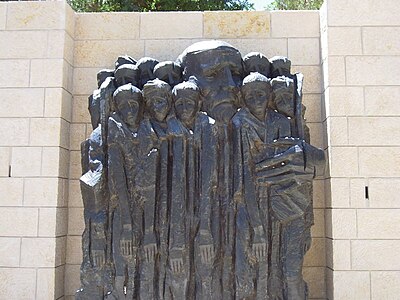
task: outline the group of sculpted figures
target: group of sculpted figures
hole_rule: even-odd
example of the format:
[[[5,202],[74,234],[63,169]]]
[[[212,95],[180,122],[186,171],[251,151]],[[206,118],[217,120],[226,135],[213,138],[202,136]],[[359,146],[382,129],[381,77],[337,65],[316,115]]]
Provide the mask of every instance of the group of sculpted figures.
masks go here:
[[[303,258],[311,243],[310,228],[313,223],[312,179],[324,167],[324,152],[309,144],[309,134],[304,122],[304,107],[302,103],[302,75],[290,73],[290,61],[285,57],[275,57],[270,60],[261,53],[253,52],[243,57],[233,46],[221,41],[203,41],[188,47],[175,62],[161,62],[147,57],[136,61],[128,56],[119,56],[114,70],[102,70],[97,74],[98,88],[89,99],[89,109],[94,130],[88,139],[82,143],[82,169],[81,186],[84,204],[83,262],[81,268],[81,288],[75,295],[79,299],[307,299],[307,286],[302,277]]]

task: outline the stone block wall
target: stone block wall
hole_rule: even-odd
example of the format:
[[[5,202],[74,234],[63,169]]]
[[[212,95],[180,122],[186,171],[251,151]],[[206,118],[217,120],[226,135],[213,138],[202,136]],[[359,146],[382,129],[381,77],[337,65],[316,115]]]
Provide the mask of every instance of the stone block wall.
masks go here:
[[[326,129],[330,168],[326,188],[327,283],[329,299],[399,299],[400,261],[397,256],[400,251],[400,203],[399,199],[400,153],[399,132],[400,116],[399,101],[400,83],[400,3],[395,0],[380,1],[364,0],[327,0],[321,10],[321,39],[324,80],[324,125]]]

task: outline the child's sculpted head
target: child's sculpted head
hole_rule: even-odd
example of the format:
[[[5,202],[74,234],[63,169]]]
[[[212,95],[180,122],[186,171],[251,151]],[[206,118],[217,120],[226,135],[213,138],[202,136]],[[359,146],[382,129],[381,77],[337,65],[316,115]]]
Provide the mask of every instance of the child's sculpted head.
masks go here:
[[[259,73],[254,72],[244,78],[241,91],[246,105],[250,112],[260,120],[263,121],[265,117],[266,109],[268,105],[271,95],[271,89],[270,80],[265,76]]]
[[[130,83],[118,87],[114,93],[113,97],[116,109],[116,112],[120,115],[122,119],[128,126],[128,127],[135,128],[140,121],[143,111],[143,104],[142,92],[138,88],[134,86]]]
[[[158,79],[148,81],[143,88],[143,93],[146,106],[148,112],[151,117],[159,122],[164,122],[171,108],[172,96],[170,85],[167,83]]]

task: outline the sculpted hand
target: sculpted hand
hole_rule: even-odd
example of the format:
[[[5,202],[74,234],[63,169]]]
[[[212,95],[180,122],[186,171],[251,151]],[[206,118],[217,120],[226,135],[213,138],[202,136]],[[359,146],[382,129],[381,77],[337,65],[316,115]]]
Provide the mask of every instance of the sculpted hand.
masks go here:
[[[93,264],[96,268],[102,268],[105,263],[105,252],[102,250],[92,250],[91,252]]]
[[[130,259],[133,257],[134,251],[134,247],[132,231],[131,226],[130,224],[125,224],[123,227],[123,231],[121,235],[120,244],[121,255],[126,259]]]
[[[266,241],[263,234],[263,228],[264,227],[260,226],[254,230],[255,234],[253,245],[252,247],[253,253],[257,260],[258,261],[264,260],[266,257]]]
[[[213,242],[211,234],[209,230],[200,230],[199,237],[198,236],[199,241],[198,241],[201,259],[202,264],[210,264],[213,262],[215,254]]]
[[[146,262],[154,262],[154,258],[156,254],[157,249],[155,236],[154,233],[155,232],[150,232],[146,231],[145,233],[144,242],[144,254]]]
[[[170,251],[169,255],[170,267],[173,273],[176,274],[182,273],[184,268],[183,251],[183,249],[178,248],[174,248]]]

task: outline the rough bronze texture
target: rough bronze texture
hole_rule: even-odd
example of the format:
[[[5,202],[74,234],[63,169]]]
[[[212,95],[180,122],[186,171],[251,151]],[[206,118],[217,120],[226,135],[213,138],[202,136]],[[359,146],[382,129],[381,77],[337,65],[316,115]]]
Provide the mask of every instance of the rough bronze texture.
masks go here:
[[[308,130],[304,123],[305,108],[302,104],[302,74],[290,74],[290,61],[285,57],[268,58],[255,52],[242,57],[238,50],[226,43],[218,41],[205,41],[191,45],[174,61],[159,62],[155,59],[145,57],[137,61],[128,56],[118,57],[115,70],[103,70],[98,73],[98,88],[88,100],[93,128],[92,134],[82,145],[82,168],[81,187],[84,203],[85,230],[83,234],[83,262],[81,268],[81,289],[75,294],[77,299],[307,299],[307,286],[302,277],[303,258],[311,243],[310,228],[313,223],[312,179],[319,172],[323,172],[324,152],[310,145]]]

